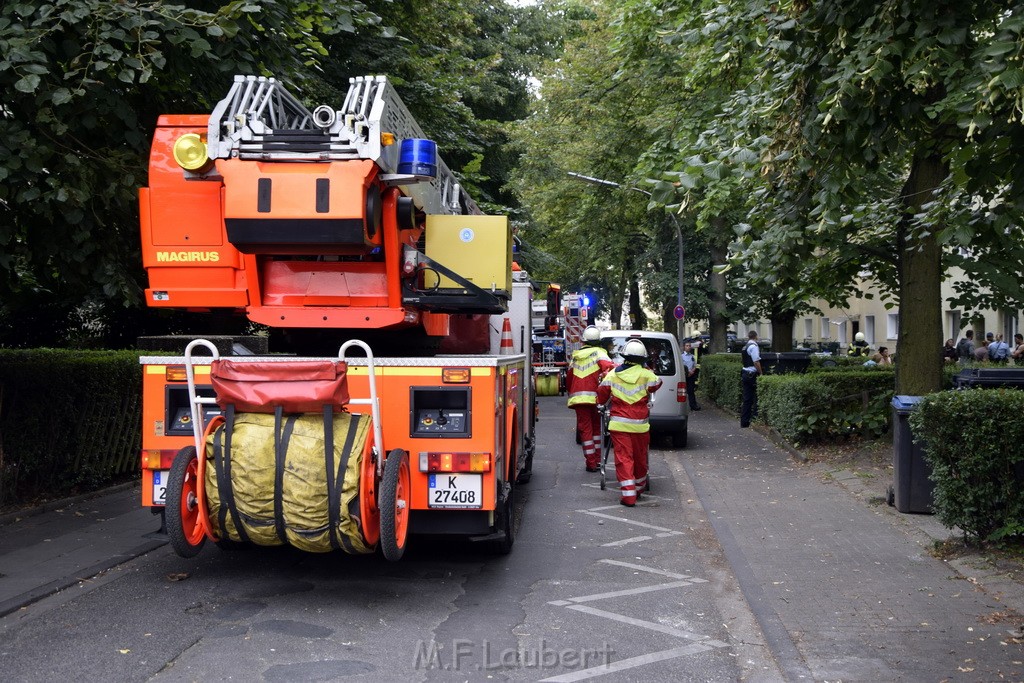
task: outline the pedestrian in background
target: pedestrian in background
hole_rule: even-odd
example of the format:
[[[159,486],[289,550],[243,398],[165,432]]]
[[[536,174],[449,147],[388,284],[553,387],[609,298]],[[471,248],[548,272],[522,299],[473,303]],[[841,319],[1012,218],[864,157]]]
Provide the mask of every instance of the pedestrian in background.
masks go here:
[[[980,341],[979,345],[974,349],[974,360],[977,362],[983,362],[988,360],[988,349],[989,341],[985,339]]]
[[[993,342],[988,345],[989,360],[995,363],[1006,364],[1010,356],[1010,350],[1009,346],[1003,339],[1003,334],[998,334]]]
[[[582,446],[586,472],[597,472],[600,458],[599,451],[602,436],[600,432],[600,420],[597,408],[597,389],[603,375],[613,368],[614,364],[601,344],[599,330],[594,326],[588,326],[582,334],[583,346],[572,354],[566,377],[568,399],[567,406],[576,410],[577,424],[577,432]]]
[[[701,409],[697,402],[695,394],[695,388],[698,371],[695,357],[692,350],[692,346],[691,342],[684,342],[682,353],[682,360],[685,370],[686,389],[689,406],[691,410],[698,411]]]
[[[878,365],[892,365],[892,359],[888,352],[888,348],[884,346],[880,346],[878,351],[871,359]]]
[[[757,390],[756,386],[757,378],[762,372],[757,331],[751,330],[748,334],[748,339],[742,350],[742,368],[741,372],[742,394],[742,403],[740,421],[740,428],[748,428],[752,419],[757,416]]]
[[[964,334],[964,337],[960,339],[957,345],[958,356],[961,363],[965,363],[974,360],[974,352],[975,348],[974,339],[974,333],[972,329],[968,329]]]
[[[1014,348],[1010,355],[1015,360],[1015,364],[1024,361],[1024,334],[1018,333],[1014,337]]]
[[[606,375],[598,387],[597,401],[602,405],[610,401],[609,414],[609,427],[615,459],[615,469],[621,492],[620,504],[633,508],[639,496],[647,489],[650,408],[654,400],[653,394],[661,387],[662,381],[650,370],[643,365],[647,358],[646,348],[642,342],[634,339],[627,342],[621,352],[624,362]]]
[[[942,349],[942,356],[944,360],[944,363],[949,364],[954,363],[958,360],[959,355],[953,339],[947,339]]]

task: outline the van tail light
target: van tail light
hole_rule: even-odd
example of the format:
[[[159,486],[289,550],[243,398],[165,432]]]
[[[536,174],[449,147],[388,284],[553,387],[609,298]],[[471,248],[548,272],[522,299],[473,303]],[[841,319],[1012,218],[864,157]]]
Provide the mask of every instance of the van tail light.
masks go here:
[[[677,402],[687,402],[686,381],[682,381],[677,384]]]

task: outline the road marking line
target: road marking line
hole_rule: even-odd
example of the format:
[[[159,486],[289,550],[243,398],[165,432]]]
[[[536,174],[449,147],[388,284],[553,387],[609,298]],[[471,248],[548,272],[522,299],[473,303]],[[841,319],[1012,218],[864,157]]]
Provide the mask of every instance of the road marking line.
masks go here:
[[[542,682],[557,683],[571,683],[592,678],[603,675],[623,671],[648,664],[700,653],[713,649],[710,645],[699,643],[694,643],[689,645],[630,658],[553,677],[542,679]]]
[[[708,636],[693,633],[654,622],[639,619],[583,605],[569,605],[566,609],[577,611],[612,620],[688,640],[705,642],[713,647],[727,647],[727,644],[712,639]]]
[[[670,532],[664,532],[656,534],[656,537],[661,538],[673,536],[677,535],[681,535],[684,533],[680,531],[674,531]]]
[[[696,579],[692,577],[645,566],[612,559],[603,559],[598,562],[639,570],[680,580],[704,582],[704,579]]]
[[[624,517],[610,515],[589,510],[578,510],[578,512],[594,516],[627,523],[636,526],[652,529],[661,532],[670,532],[675,530],[644,523],[636,521],[632,519]],[[601,509],[609,509],[607,508],[598,508]]]
[[[594,601],[653,592],[688,586],[692,585],[690,581],[677,581],[668,583],[639,587],[635,588],[571,598],[549,602],[549,604],[553,604],[559,603],[558,606],[565,606],[569,604],[576,603],[590,602]]]
[[[638,536],[616,541],[601,544],[601,547],[615,547],[648,540],[652,540],[652,536]]]

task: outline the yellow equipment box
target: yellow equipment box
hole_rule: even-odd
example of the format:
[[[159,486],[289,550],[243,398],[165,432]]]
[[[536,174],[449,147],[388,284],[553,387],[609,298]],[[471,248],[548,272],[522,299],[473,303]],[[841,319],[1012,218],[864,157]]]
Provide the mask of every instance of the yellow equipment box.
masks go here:
[[[485,290],[504,293],[510,297],[512,286],[512,233],[506,216],[466,215],[427,215],[425,228],[426,238],[425,253],[429,257]],[[449,278],[441,276],[438,288],[442,290],[465,289]],[[438,284],[437,274],[427,271],[424,286],[431,288]]]

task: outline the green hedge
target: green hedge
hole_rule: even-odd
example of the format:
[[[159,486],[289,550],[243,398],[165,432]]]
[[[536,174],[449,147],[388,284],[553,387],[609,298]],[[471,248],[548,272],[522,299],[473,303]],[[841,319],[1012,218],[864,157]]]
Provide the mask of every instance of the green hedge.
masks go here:
[[[740,408],[742,395],[740,384],[741,354],[713,354],[701,356],[698,389],[705,397],[721,407],[738,412]]]
[[[1024,441],[1024,391],[1001,389],[970,389],[941,392],[927,396],[909,416],[911,431],[921,442],[932,469],[931,478],[935,484],[933,505],[936,515],[945,526],[961,528],[966,536],[976,539],[995,540],[1024,535]]]
[[[854,433],[875,436],[885,433],[889,427],[895,376],[893,366],[863,368],[863,361],[838,357],[840,363],[832,367],[820,365],[816,356],[806,374],[766,374],[758,379],[758,420],[773,427],[788,440],[798,444]],[[738,412],[741,406],[742,394],[740,378],[741,358],[740,354],[718,354],[702,357],[699,388],[706,397],[721,407]]]
[[[133,351],[0,350],[0,505],[22,503],[39,496],[61,495],[98,487],[119,475],[139,469],[141,409],[141,370],[138,353]]]
[[[776,429],[780,434],[793,443],[806,443],[857,433],[869,437],[876,437],[885,433],[889,427],[895,376],[891,368],[874,367],[869,369],[851,368],[840,371],[782,375],[766,375],[758,379],[759,419]]]

